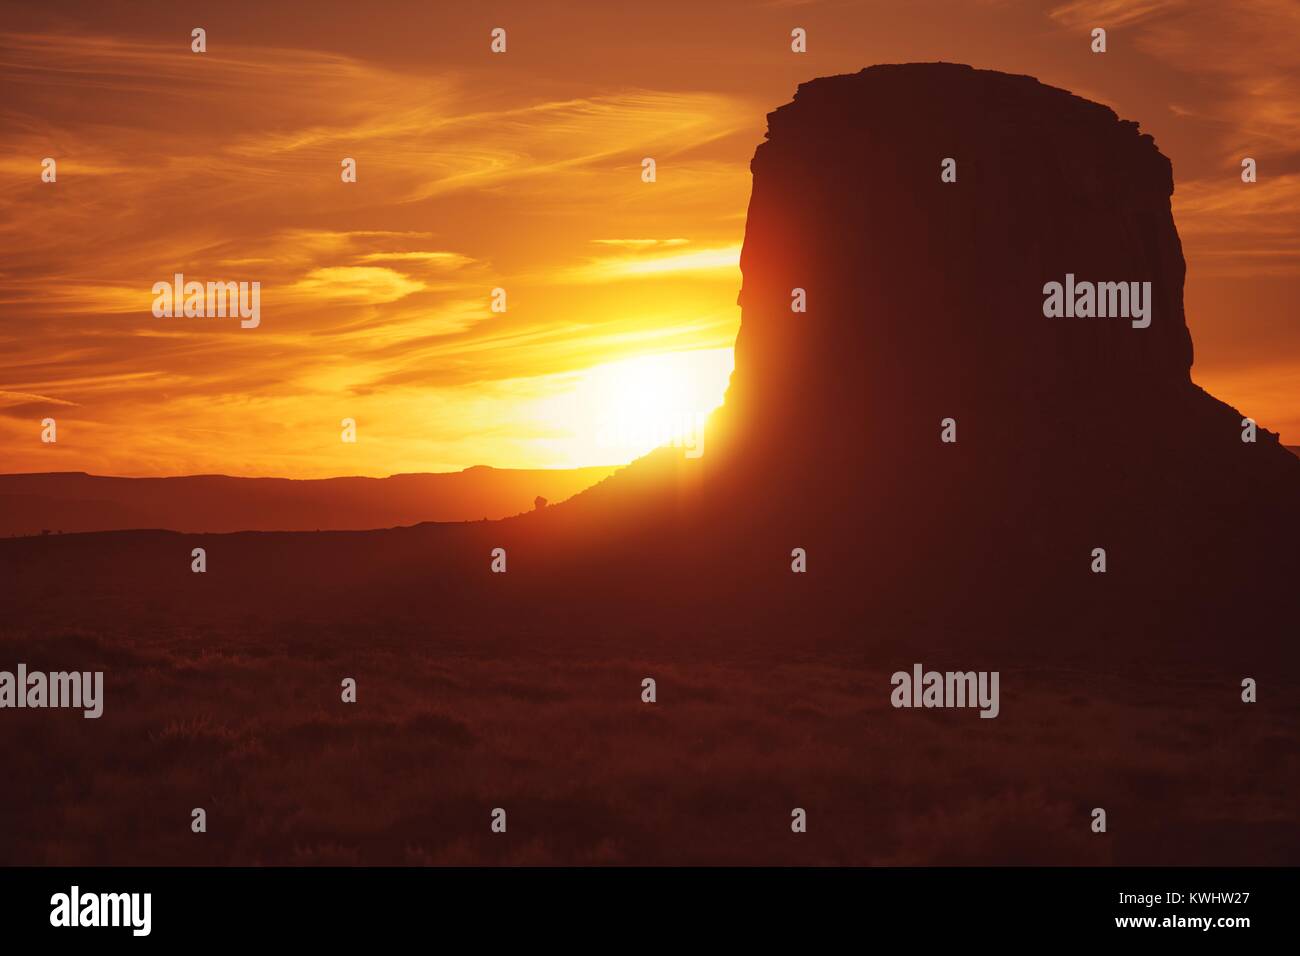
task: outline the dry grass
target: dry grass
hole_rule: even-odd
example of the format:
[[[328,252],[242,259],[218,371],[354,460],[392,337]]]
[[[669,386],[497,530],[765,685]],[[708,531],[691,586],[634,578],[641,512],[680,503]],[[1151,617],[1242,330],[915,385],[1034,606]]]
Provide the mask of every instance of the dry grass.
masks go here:
[[[95,722],[69,711],[5,711],[0,718],[7,782],[0,792],[4,864],[671,864],[1294,863],[1300,853],[1294,798],[1300,767],[1293,741],[1298,695],[1270,686],[1259,705],[1243,705],[1229,679],[1151,681],[1077,672],[1003,669],[1001,717],[982,721],[974,711],[892,710],[888,671],[850,659],[705,650],[684,641],[626,653],[610,638],[602,652],[537,633],[483,639],[388,633],[367,640],[320,633],[305,654],[295,640],[171,632],[108,640],[76,632],[40,639],[11,631],[0,636],[0,661],[105,670],[105,715]],[[489,814],[498,805],[508,810],[508,834],[489,833]],[[1108,809],[1109,833],[1089,832],[1093,806]],[[791,808],[808,809],[808,834],[790,833]],[[359,702],[340,702],[340,680],[358,678]],[[190,832],[192,807],[208,810],[208,833]],[[657,679],[658,703],[641,703],[640,680]]]

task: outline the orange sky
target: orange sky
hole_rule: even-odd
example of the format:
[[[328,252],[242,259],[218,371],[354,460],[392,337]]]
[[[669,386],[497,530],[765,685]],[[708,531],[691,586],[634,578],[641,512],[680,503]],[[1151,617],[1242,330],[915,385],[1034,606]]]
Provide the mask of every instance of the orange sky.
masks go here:
[[[730,367],[751,156],[765,129],[765,114],[790,99],[798,81],[879,63],[942,59],[1037,76],[1136,118],[1175,164],[1175,214],[1188,259],[1187,312],[1196,346],[1195,381],[1300,444],[1300,261],[1300,5],[1291,0],[1162,0],[898,2],[410,3],[100,3],[6,6],[0,25],[0,339],[0,471],[80,470],[121,476],[208,473],[300,477],[452,470],[479,463],[507,467],[559,467],[627,461],[720,401]],[[242,330],[237,319],[154,318],[151,286],[179,272],[194,280],[261,282],[261,326]],[[1108,28],[1108,53],[1089,52],[1091,27]],[[1260,182],[1240,183],[1241,157],[1257,159]],[[794,26],[808,30],[808,54],[789,52]],[[41,418],[57,418],[58,443],[40,442]],[[507,29],[507,53],[490,53],[490,30]],[[340,419],[357,420],[357,443],[340,442]],[[489,311],[492,288],[507,289],[507,313]],[[342,158],[357,159],[358,182],[340,182]],[[57,183],[41,183],[41,159],[57,159]],[[190,30],[207,30],[207,53],[190,52]],[[641,158],[657,160],[657,183],[641,182]]]

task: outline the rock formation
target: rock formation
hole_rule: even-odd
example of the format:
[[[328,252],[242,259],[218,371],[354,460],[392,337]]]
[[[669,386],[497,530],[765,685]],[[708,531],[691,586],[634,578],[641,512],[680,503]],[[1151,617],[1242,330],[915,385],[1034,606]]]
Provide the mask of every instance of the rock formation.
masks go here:
[[[1186,625],[1265,628],[1294,603],[1284,587],[1300,570],[1293,544],[1300,525],[1300,463],[1261,425],[1254,442],[1243,442],[1243,414],[1203,392],[1191,379],[1193,350],[1182,303],[1185,263],[1171,212],[1172,166],[1134,122],[1121,121],[1110,109],[1025,77],[938,63],[882,66],[802,84],[793,101],[770,114],[767,140],[757,148],[743,254],[742,324],[736,345],[736,369],[719,422],[726,448],[713,476],[731,502],[762,474],[757,494],[792,504],[771,529],[817,543],[845,577],[874,581],[932,607],[969,590],[951,609],[960,618],[978,604],[992,629],[1022,602],[1040,602],[1043,615],[1077,604],[1099,609],[1095,622],[1144,619],[1155,604]],[[1149,326],[1121,317],[1045,317],[1045,284],[1082,280],[1150,284]],[[1089,571],[1093,548],[1107,550],[1106,578]],[[806,312],[791,311],[795,289],[805,290]],[[1216,626],[1205,618],[1208,603],[1228,615]],[[940,177],[947,159],[955,160],[955,182]],[[940,441],[946,419],[956,442]]]
[[[797,635],[877,653],[885,642],[918,653],[938,643],[1024,654],[1167,655],[1244,667],[1260,659],[1297,656],[1287,627],[1297,616],[1300,461],[1260,424],[1255,442],[1242,442],[1242,413],[1207,395],[1192,382],[1192,345],[1181,302],[1185,266],[1170,209],[1172,169],[1150,138],[1106,108],[1034,80],[950,64],[910,64],[814,80],[770,116],[770,134],[758,148],[743,254],[742,318],[732,382],[700,460],[661,450],[572,499],[501,522],[425,526],[370,535],[227,539],[221,568],[196,585],[172,542],[147,538],[53,542],[0,554],[21,578],[15,602],[43,608],[46,587],[172,594],[179,607],[212,600],[214,614],[259,600],[284,611],[329,592],[332,608],[366,614],[419,594],[438,598],[419,612],[473,623],[488,601],[505,621],[560,603],[565,611],[620,621],[631,610],[651,630],[680,626],[760,643]],[[1082,281],[1151,283],[1150,321],[1044,316],[1044,286],[1071,275]],[[510,553],[509,575],[486,575],[486,555],[498,546]],[[807,552],[807,574],[790,571],[794,547]],[[791,311],[794,289],[805,290],[806,312]],[[944,159],[955,160],[956,181],[941,178]],[[1093,571],[1097,550],[1105,551],[1106,572]]]

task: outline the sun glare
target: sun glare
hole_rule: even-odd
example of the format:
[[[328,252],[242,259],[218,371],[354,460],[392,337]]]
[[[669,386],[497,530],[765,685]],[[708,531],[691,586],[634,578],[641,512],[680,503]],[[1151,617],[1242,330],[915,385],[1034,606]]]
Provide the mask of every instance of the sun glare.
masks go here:
[[[706,449],[704,425],[709,414],[722,403],[733,366],[733,349],[721,348],[652,354],[595,366],[574,375],[571,387],[562,394],[539,402],[536,418],[552,436],[545,441],[554,455],[570,466],[626,463],[667,444],[682,448],[687,455],[698,458]]]

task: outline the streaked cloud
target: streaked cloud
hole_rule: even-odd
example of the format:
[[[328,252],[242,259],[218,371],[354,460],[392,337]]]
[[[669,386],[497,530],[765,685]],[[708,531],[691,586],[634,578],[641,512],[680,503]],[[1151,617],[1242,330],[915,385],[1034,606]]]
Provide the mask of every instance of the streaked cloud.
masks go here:
[[[723,272],[738,279],[740,244],[718,248],[709,248],[666,254],[647,255],[643,254],[622,255],[594,259],[583,265],[572,268],[560,274],[558,281],[569,282],[604,282],[651,277],[674,273]],[[633,247],[644,249],[659,249],[659,244]]]
[[[1128,26],[1156,16],[1180,10],[1186,5],[1186,0],[1074,0],[1051,9],[1050,17],[1072,28],[1090,28],[1101,27],[1109,29]]]
[[[594,239],[590,241],[595,244],[615,246],[636,249],[642,249],[656,247],[661,248],[688,244],[689,240],[682,238],[661,239],[647,238],[630,238],[628,239]]]
[[[357,300],[369,303],[384,303],[393,302],[425,288],[424,284],[392,269],[369,266],[331,266],[313,270],[287,290],[289,294],[315,300]]]

